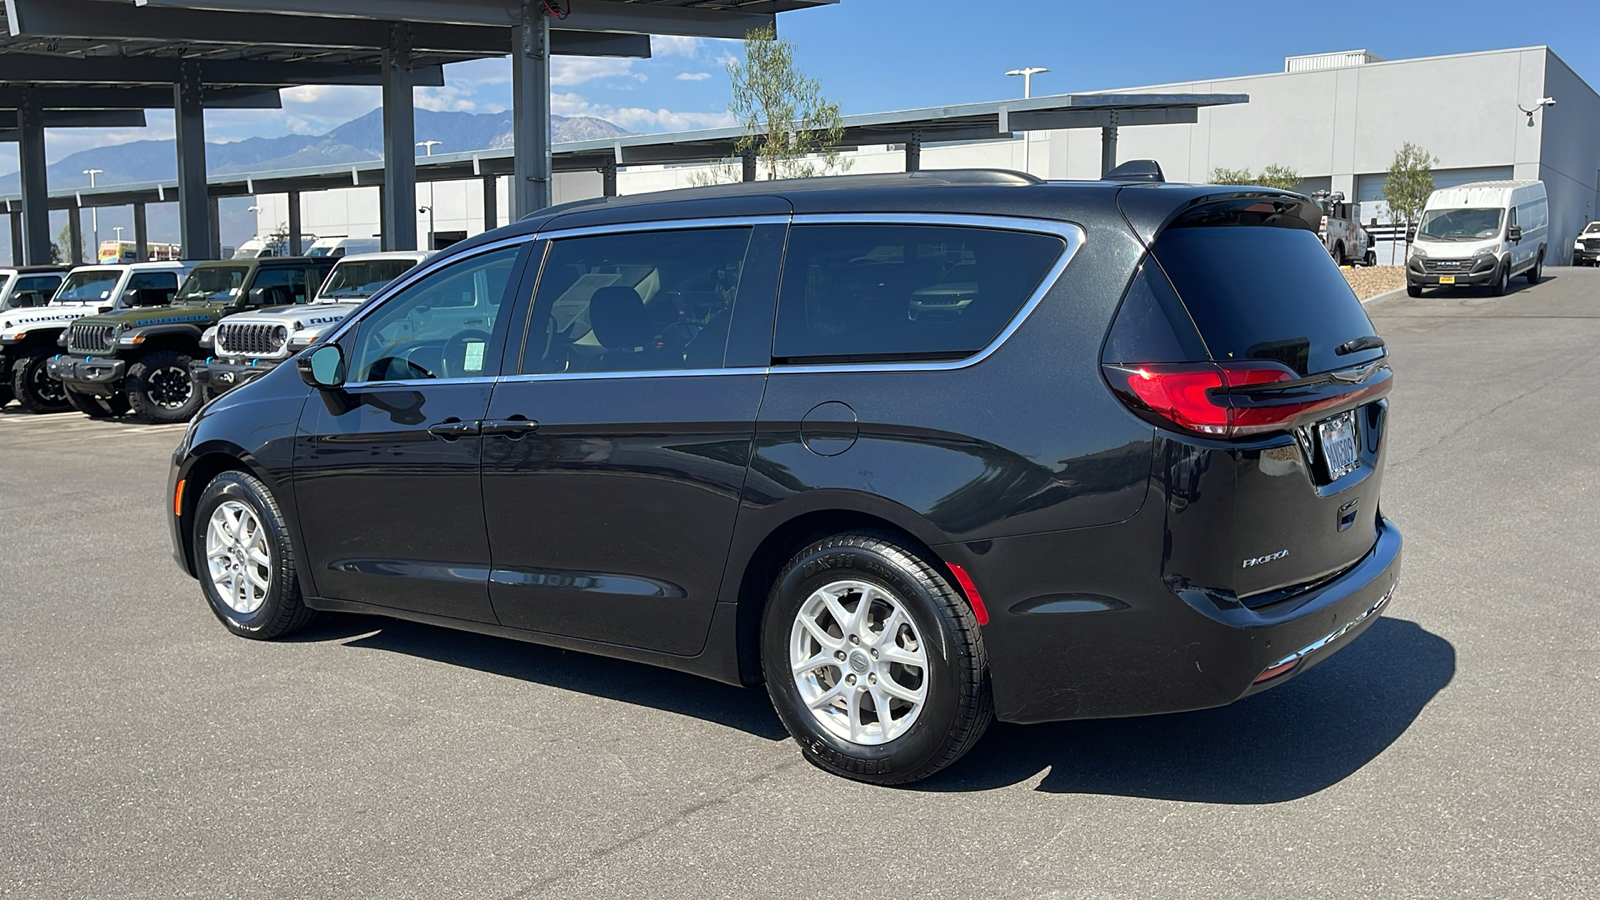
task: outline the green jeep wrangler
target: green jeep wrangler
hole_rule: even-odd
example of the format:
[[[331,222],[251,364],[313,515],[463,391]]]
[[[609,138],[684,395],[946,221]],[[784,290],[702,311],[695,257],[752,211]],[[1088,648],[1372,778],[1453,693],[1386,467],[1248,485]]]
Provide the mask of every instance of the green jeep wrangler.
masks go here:
[[[271,257],[201,263],[188,275],[170,306],[157,309],[135,309],[76,319],[61,340],[67,352],[49,360],[48,375],[61,381],[71,394],[93,402],[74,404],[93,417],[118,415],[130,410],[140,422],[169,423],[189,420],[205,400],[192,378],[189,362],[201,353],[201,334],[224,317],[238,312],[307,303],[338,259],[299,257]]]

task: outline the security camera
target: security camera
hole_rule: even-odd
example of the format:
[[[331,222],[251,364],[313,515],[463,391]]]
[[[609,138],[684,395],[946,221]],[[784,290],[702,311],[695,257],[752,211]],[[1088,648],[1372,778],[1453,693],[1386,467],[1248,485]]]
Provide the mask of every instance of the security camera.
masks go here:
[[[1556,99],[1549,97],[1544,97],[1538,102],[1542,106],[1552,106],[1556,104]]]

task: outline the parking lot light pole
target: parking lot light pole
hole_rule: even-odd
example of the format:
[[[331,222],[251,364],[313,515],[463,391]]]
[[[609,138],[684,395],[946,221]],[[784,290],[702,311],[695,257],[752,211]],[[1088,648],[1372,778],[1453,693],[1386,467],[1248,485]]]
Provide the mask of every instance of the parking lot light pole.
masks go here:
[[[1006,76],[1021,76],[1024,81],[1024,99],[1031,99],[1031,79],[1033,75],[1047,73],[1049,69],[1045,67],[1025,67],[1006,71]],[[1023,135],[1025,157],[1024,158],[1024,171],[1031,171],[1031,152],[1028,135],[1025,131]]]
[[[428,230],[428,249],[434,249],[435,238],[434,221],[434,182],[430,177],[429,184],[429,198],[428,205],[424,208],[429,215]],[[438,140],[425,140],[416,142],[416,146],[424,147],[426,156],[431,158],[434,147],[444,143]]]
[[[99,255],[98,206],[91,206],[94,261],[99,263]],[[96,187],[96,175],[103,173],[103,170],[93,168],[82,171],[89,176],[91,191]],[[120,259],[120,247],[118,253]]]

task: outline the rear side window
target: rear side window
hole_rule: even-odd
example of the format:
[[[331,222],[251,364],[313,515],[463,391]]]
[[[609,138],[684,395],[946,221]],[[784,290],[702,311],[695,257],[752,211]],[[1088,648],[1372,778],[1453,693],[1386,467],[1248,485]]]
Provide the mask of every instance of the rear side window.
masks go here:
[[[1013,319],[1065,249],[1065,240],[1049,235],[969,227],[933,225],[801,225],[791,229],[779,302],[773,356],[781,362],[960,359],[990,344]]]
[[[752,233],[750,227],[630,233],[558,239],[550,249],[538,285],[522,368],[524,373],[609,372],[721,368],[724,360],[731,315]]]
[[[1266,360],[1281,362],[1302,376],[1369,362],[1384,355],[1381,348],[1340,355],[1335,350],[1346,341],[1376,334],[1363,308],[1315,233],[1297,228],[1239,225],[1170,228],[1159,236],[1151,251],[1165,270],[1215,361]]]

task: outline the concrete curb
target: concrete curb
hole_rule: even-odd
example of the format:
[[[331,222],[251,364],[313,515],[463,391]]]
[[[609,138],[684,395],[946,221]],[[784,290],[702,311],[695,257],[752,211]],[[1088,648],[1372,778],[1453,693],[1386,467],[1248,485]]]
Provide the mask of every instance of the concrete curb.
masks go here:
[[[1367,306],[1379,304],[1406,295],[1407,290],[1404,286],[1385,293],[1369,298],[1360,301],[1363,306]]]

